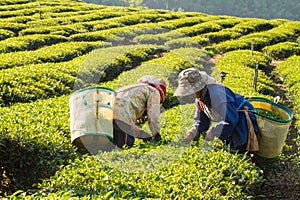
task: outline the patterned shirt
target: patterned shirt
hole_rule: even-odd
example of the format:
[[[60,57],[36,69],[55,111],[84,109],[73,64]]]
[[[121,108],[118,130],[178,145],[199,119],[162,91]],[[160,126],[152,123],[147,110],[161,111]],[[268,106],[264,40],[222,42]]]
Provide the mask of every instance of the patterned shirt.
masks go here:
[[[114,110],[114,118],[122,121],[132,126],[132,128],[134,131],[133,136],[139,138],[146,138],[151,137],[160,132],[160,127],[159,119],[160,111],[160,95],[158,90],[151,86],[143,83],[138,83],[140,84],[131,85],[123,87],[116,91],[116,96]],[[140,131],[141,129],[137,124],[137,120],[139,120],[142,116],[145,111],[147,111],[148,124],[152,135],[141,135]]]

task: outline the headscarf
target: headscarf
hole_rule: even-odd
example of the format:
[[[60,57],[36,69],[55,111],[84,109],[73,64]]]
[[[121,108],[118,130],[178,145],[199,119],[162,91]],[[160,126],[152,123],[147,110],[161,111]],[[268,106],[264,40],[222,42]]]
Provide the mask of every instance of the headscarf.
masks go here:
[[[158,79],[153,76],[147,75],[142,77],[136,82],[139,83],[144,83],[149,85],[155,88],[159,91],[161,98],[161,102],[163,102],[165,100],[166,96],[166,84],[164,80],[162,79]]]

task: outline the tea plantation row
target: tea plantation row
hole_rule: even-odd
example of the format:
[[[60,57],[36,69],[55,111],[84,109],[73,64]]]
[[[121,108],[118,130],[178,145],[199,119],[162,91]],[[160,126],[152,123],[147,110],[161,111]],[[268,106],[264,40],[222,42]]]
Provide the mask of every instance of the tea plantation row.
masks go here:
[[[216,155],[212,150],[212,144],[202,142],[194,146],[184,145],[179,142],[186,130],[192,123],[192,114],[195,106],[188,105],[174,107],[167,110],[162,114],[162,132],[164,140],[161,144],[153,144],[140,142],[134,148],[126,150],[126,153],[120,152],[115,152],[111,154],[100,154],[91,160],[91,156],[73,163],[39,186],[41,190],[33,194],[30,198],[41,198],[46,195],[49,198],[65,198],[76,197],[91,198],[95,196],[99,198],[119,197],[126,198],[142,197],[159,198],[192,198],[199,195],[204,198],[222,197],[243,198],[250,194],[245,194],[233,186],[222,181],[226,176],[228,169],[231,176],[240,172],[227,168],[233,165],[234,169],[245,168],[245,166],[237,166],[238,161],[227,166],[224,171],[218,172],[222,176],[217,176],[213,173],[215,165],[209,173],[210,166],[219,163],[217,168],[225,163],[220,161],[231,155],[230,153],[216,163]],[[137,68],[120,75],[118,79],[104,86],[110,86],[134,83],[136,75],[141,75],[158,72],[156,68],[163,66],[167,69],[169,65],[162,65],[167,61],[173,60],[166,56],[158,60],[148,61]],[[240,63],[238,67],[244,72],[247,68],[252,69],[253,62],[246,56],[251,56],[251,51],[236,51],[225,56],[219,63],[226,62],[227,58],[235,63]],[[194,162],[202,164],[194,169],[190,166],[181,168],[183,161],[180,161],[191,148],[201,160]],[[267,67],[270,61],[267,57],[264,57],[261,53],[255,52],[255,58],[262,68]],[[239,174],[238,177],[244,177],[238,181],[232,180],[237,185],[242,184],[242,188],[247,185],[245,181],[239,182],[249,176],[244,174]],[[175,178],[167,178],[171,170],[172,177],[177,177],[186,167],[188,176],[180,176],[179,181]],[[198,188],[196,193],[182,193],[186,187]],[[62,183],[70,179],[70,177],[75,178],[74,185],[71,183],[64,187]],[[170,72],[161,72],[161,77],[172,77]],[[209,160],[214,159],[215,161],[209,164],[209,166],[204,166],[204,160]],[[228,78],[233,88],[238,89],[243,87],[237,87],[241,84],[232,84]],[[218,155],[228,154],[219,149]],[[103,168],[95,167],[102,161]],[[159,178],[152,179],[154,171],[156,173],[155,178],[159,174]],[[187,163],[194,158],[189,154]],[[240,57],[246,57],[243,61],[236,60]],[[208,192],[204,191],[207,187],[213,189]],[[262,71],[259,76],[267,78]],[[227,69],[230,74],[236,71]],[[178,188],[176,186],[179,182],[183,182]],[[200,183],[205,179],[205,186]],[[168,62],[172,63],[171,68],[177,62]],[[145,190],[145,186],[149,186],[149,190]],[[247,91],[252,91],[249,85]],[[219,146],[216,141],[213,146]],[[201,169],[205,169],[206,176]],[[233,189],[234,193],[227,192]],[[262,85],[269,82],[266,82],[262,81]],[[195,172],[201,175],[195,176]],[[82,184],[78,188],[78,182]],[[175,116],[180,116],[177,120]],[[157,168],[162,170],[157,172]],[[167,188],[172,184],[172,188]],[[256,170],[251,169],[252,173]],[[86,170],[91,173],[85,173]],[[214,188],[216,183],[218,187]],[[162,190],[168,192],[163,193]],[[259,177],[254,176],[255,179]],[[127,182],[131,184],[124,184]]]
[[[300,97],[300,83],[299,85],[300,78],[299,74],[295,72],[298,72],[300,68],[300,57],[298,56],[290,56],[286,61],[282,63],[277,67],[276,66],[275,73],[280,77],[284,84],[288,85],[288,94],[291,99],[292,99],[294,111],[296,119],[297,119],[295,124],[298,131],[298,137],[294,139],[297,143],[299,147],[300,145],[300,122],[299,118],[300,108],[300,101],[299,103]],[[300,156],[298,156],[298,161],[300,161]],[[300,149],[298,149],[299,155],[300,153]]]
[[[177,12],[158,10],[146,10],[109,6],[102,6],[67,0],[57,1],[29,0],[0,1],[0,94],[1,98],[0,119],[0,160],[1,190],[0,195],[7,196],[15,191],[21,190],[10,198],[39,199],[68,199],[72,197],[85,199],[134,198],[184,199],[191,198],[215,199],[250,198],[258,194],[252,193],[263,181],[259,168],[254,165],[245,157],[231,154],[221,146],[220,141],[206,142],[202,138],[198,143],[184,144],[180,142],[186,131],[193,123],[194,104],[179,105],[179,100],[173,97],[177,75],[181,70],[191,67],[212,71],[212,75],[219,79],[219,73],[223,71],[229,73],[223,82],[235,91],[247,96],[264,96],[271,99],[277,94],[273,87],[274,83],[269,74],[271,59],[288,59],[279,66],[275,76],[288,78],[289,93],[295,104],[295,117],[299,111],[297,104],[298,100],[297,75],[289,72],[299,70],[299,58],[291,55],[299,55],[300,22],[285,20],[269,20],[223,16],[212,16],[201,13]],[[133,83],[141,76],[149,74],[164,78],[168,84],[167,99],[163,105],[161,117],[161,130],[163,141],[157,143],[137,141],[133,148],[107,153],[100,153],[96,156],[83,155],[71,144],[68,121],[69,115],[68,99],[74,90],[96,84],[114,89]],[[208,61],[211,57],[221,53],[225,53],[214,68],[210,66]],[[257,64],[259,68],[257,91],[252,87],[253,73]],[[252,42],[255,50],[253,57],[250,50]],[[142,126],[147,130],[147,123]]]
[[[150,59],[155,55],[157,55],[166,50],[159,46],[140,45],[136,46],[129,46],[107,47],[104,49],[100,49],[92,53],[88,56],[77,52],[77,57],[70,61],[57,63],[53,62],[25,65],[21,66],[22,70],[16,67],[0,71],[1,83],[1,105],[10,105],[19,102],[28,102],[39,99],[44,99],[71,93],[74,89],[74,85],[77,78],[88,77],[85,81],[80,83],[80,85],[85,84],[89,81],[99,81],[110,80],[114,78],[123,70],[132,68],[136,66],[144,60]],[[66,53],[67,44],[60,44],[61,52]],[[102,51],[102,54],[96,57],[92,56],[98,51]],[[58,46],[55,45],[56,51],[51,51],[57,53],[59,52]],[[28,60],[34,62],[33,58],[28,55]],[[76,49],[70,47],[70,51],[76,52]],[[15,60],[18,53],[17,51],[15,54],[11,53],[10,54],[15,55]],[[28,51],[31,55],[36,51]],[[49,53],[43,55],[52,56]],[[68,59],[65,55],[63,58]],[[117,69],[119,68],[126,68],[124,69]],[[50,46],[51,48],[55,46]]]
[[[63,168],[49,180],[45,180],[42,184],[38,186],[39,190],[29,196],[25,194],[24,198],[58,198],[66,199],[73,197],[94,198],[92,197],[105,198],[113,197],[130,198],[140,197],[145,198],[189,198],[198,197],[243,198],[250,196],[254,185],[263,180],[259,175],[259,170],[246,159],[222,150],[219,141],[212,143],[204,143],[203,139],[197,144],[191,146],[179,143],[185,132],[192,124],[194,107],[191,103],[186,105],[169,108],[161,115],[163,141],[159,143],[145,143],[138,141],[134,148],[108,153],[100,153],[96,157],[86,156],[71,162],[67,167]],[[175,79],[174,73],[192,66],[185,57],[180,57],[180,50],[175,50],[162,58],[151,60],[141,64],[138,68],[122,73],[117,79],[104,85],[112,88],[136,82],[136,78],[149,73],[169,80],[168,85]],[[168,99],[172,96],[174,89],[169,88]],[[198,49],[182,49],[182,51],[195,51],[201,53]],[[192,191],[196,188],[196,192]]]

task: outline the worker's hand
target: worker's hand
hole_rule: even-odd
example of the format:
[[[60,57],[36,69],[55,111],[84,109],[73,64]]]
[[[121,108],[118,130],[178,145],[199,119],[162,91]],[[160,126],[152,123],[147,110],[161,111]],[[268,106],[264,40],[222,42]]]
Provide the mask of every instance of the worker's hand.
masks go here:
[[[160,133],[158,133],[152,138],[156,141],[160,141],[162,139]]]
[[[205,140],[210,141],[212,141],[214,137],[211,131],[212,130],[210,130],[206,132]]]
[[[194,140],[194,139],[196,135],[194,132],[188,132],[183,140],[185,142],[189,142],[193,140]]]
[[[160,133],[155,134],[154,136],[141,139],[145,142],[147,142],[152,140],[156,141],[160,141],[161,139],[161,137]]]

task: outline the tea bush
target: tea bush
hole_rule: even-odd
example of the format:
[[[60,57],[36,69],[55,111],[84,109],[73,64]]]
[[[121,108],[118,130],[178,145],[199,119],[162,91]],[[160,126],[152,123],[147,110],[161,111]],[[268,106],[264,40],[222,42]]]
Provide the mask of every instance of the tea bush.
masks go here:
[[[29,16],[35,13],[36,11],[32,9],[24,9],[20,10],[7,11],[3,11],[0,13],[0,17],[3,18],[7,18],[19,16]]]
[[[106,30],[94,31],[96,32],[83,33],[71,35],[70,39],[74,41],[96,41],[100,40],[105,41],[115,41],[116,44],[122,44],[122,40],[126,39],[130,39],[140,34],[144,34],[157,32],[161,32],[163,29],[156,24],[150,23],[146,24],[148,25],[139,24],[128,27],[113,28]],[[122,37],[118,37],[119,34]]]
[[[215,32],[211,32],[203,34],[201,37],[206,38],[207,38],[210,43],[212,44],[216,43],[220,43],[220,42],[232,39],[235,39],[241,36],[241,34],[237,32],[232,31],[227,29],[222,29],[221,31]]]
[[[202,34],[210,32],[214,32],[218,31],[222,29],[222,26],[215,22],[211,22],[210,21],[202,23],[189,27],[184,27],[176,29],[176,31],[177,31],[191,37]]]
[[[276,43],[288,41],[292,39],[291,36],[297,34],[298,31],[300,26],[300,23],[291,21],[286,23],[281,24],[274,28],[266,31],[258,32],[242,36],[236,40],[230,40],[222,42],[216,45],[216,48],[221,52],[226,52],[234,50],[250,48],[253,41],[255,50],[259,51],[266,46],[268,46],[276,44]]]
[[[270,97],[270,96],[274,95],[274,90],[272,87],[273,83],[263,70],[266,70],[271,61],[271,59],[259,52],[254,52],[254,55],[252,57],[252,52],[249,50],[238,50],[229,52],[217,62],[216,67],[217,65],[216,71],[214,72],[216,76],[222,72],[228,73],[225,78],[224,84],[230,87],[235,89],[235,92],[248,96],[253,96],[257,95],[260,96],[265,95]],[[257,64],[258,67],[257,92],[253,86],[254,76],[254,70],[256,67]]]
[[[188,199],[201,198],[210,199],[214,198],[237,199],[251,198],[251,195],[246,193],[253,190],[255,182],[260,181],[259,172],[257,168],[249,163],[246,158],[242,158],[224,151],[217,152],[204,150],[200,147],[195,146],[191,147],[178,147],[170,145],[163,145],[155,148],[141,149],[136,148],[128,149],[125,153],[116,151],[110,154],[100,154],[95,157],[84,157],[76,160],[64,168],[49,180],[39,185],[40,190],[28,197],[28,199],[38,199],[56,197],[60,199],[66,199],[71,197],[92,199],[97,198],[104,199],[113,198],[132,199],[130,198],[171,199]]]
[[[35,15],[31,16],[19,16],[11,18],[7,18],[4,20],[8,23],[13,24],[13,23],[18,25],[19,24],[25,26],[22,28],[26,28],[26,25],[25,24],[30,21],[36,20],[37,18],[37,16]],[[16,27],[11,27],[14,28]]]
[[[30,36],[24,36],[9,38],[5,40],[0,41],[0,53],[4,53],[29,50],[34,50],[44,46],[50,46],[50,45],[67,41],[67,38],[62,36],[54,35],[32,35]]]
[[[279,59],[285,59],[293,55],[300,55],[300,44],[295,42],[284,42],[273,45],[264,47],[262,50],[265,53],[271,57],[278,60]]]
[[[0,28],[3,29],[11,31],[15,34],[13,35],[18,35],[18,33],[22,30],[26,28],[26,25],[22,24],[23,23],[9,22],[0,22]]]
[[[84,62],[81,69],[78,73],[78,78],[80,79],[78,83],[83,85],[82,87],[87,86],[91,84],[97,84],[101,82],[112,80],[124,71],[126,71],[138,66],[141,62],[152,59],[156,56],[160,56],[160,54],[167,51],[163,47],[150,45],[133,45],[131,46],[119,46],[102,49],[95,50],[91,52]]]
[[[110,44],[105,42],[72,42],[60,43],[53,45],[45,47],[32,51],[27,51],[4,53],[0,54],[0,69],[10,68],[24,65],[41,63],[48,62],[61,62],[70,60],[76,57],[87,53],[97,48],[101,47],[110,46]]]
[[[42,178],[48,177],[54,174],[59,168],[59,166],[67,163],[69,159],[74,159],[76,156],[75,149],[70,142],[69,136],[68,111],[68,97],[60,97],[60,98],[45,100],[40,100],[33,103],[25,104],[17,104],[8,108],[0,108],[0,119],[1,125],[0,129],[1,151],[0,157],[1,163],[1,169],[5,172],[7,181],[21,189],[26,190],[32,187],[32,184],[37,182]]]
[[[101,20],[118,16],[122,15],[121,13],[115,12],[105,11],[101,9],[99,10],[94,10],[93,12],[83,15],[82,15],[79,17],[73,15],[68,17],[48,18],[43,19],[30,22],[28,24],[29,27],[46,26],[51,26],[59,24],[63,25],[70,24],[76,22],[83,22],[97,20]]]
[[[237,24],[231,28],[229,30],[233,32],[237,32],[241,34],[242,35],[246,35],[255,32],[265,31],[271,29],[277,25],[277,23],[273,23],[269,20],[259,19],[253,19],[245,18],[240,20],[240,23]]]
[[[296,139],[296,143],[300,146],[300,130],[300,120],[299,116],[300,110],[300,81],[300,77],[298,73],[295,73],[299,71],[300,67],[300,56],[291,56],[286,60],[279,65],[275,70],[275,73],[279,74],[279,77],[282,77],[282,82],[286,85],[288,86],[288,93],[292,100],[293,104],[293,109],[295,114],[296,122],[296,127],[298,131],[298,135]],[[298,161],[300,161],[299,155],[298,157]],[[298,148],[298,152],[300,155],[300,152]]]
[[[30,0],[8,0],[6,1],[2,1],[1,0],[0,5],[11,5],[16,6],[17,5],[18,7],[18,4],[22,4],[20,5],[24,4],[29,3],[32,1]]]
[[[79,22],[65,25],[47,26],[27,28],[22,30],[22,31],[18,34],[26,36],[24,35],[46,34],[50,34],[61,35],[67,37],[68,37],[73,34],[88,32],[89,30],[93,30],[93,26],[96,24],[99,24],[99,22],[97,23],[94,21],[90,22]]]
[[[158,24],[164,28],[173,30],[176,29],[183,27],[186,27],[195,25],[209,20],[208,16],[200,13],[195,13],[196,16],[191,16],[181,17],[177,19],[170,20],[159,22]]]
[[[135,42],[139,44],[153,44],[162,45],[170,40],[179,38],[184,37],[184,34],[182,34],[178,32],[175,30],[176,31],[171,31],[163,33],[157,34],[145,34],[136,36],[133,40]]]
[[[175,39],[165,42],[165,46],[169,49],[171,50],[174,49],[178,49],[183,47],[187,47],[194,48],[200,47],[199,43],[195,41],[189,37],[184,37],[186,38],[179,38]]]
[[[3,40],[10,37],[14,36],[14,33],[11,31],[3,29],[0,29],[0,40]]]
[[[123,71],[136,67],[140,62],[145,61],[154,57],[165,51],[163,48],[154,46],[121,46],[117,47],[114,47],[96,50],[87,55],[81,56],[67,62],[38,64],[22,66],[22,72],[17,68],[8,69],[0,71],[0,105],[10,105],[19,102],[27,102],[34,101],[38,99],[44,99],[71,93],[76,88],[83,87],[82,84],[98,83],[107,80],[111,80]]]
[[[22,66],[22,71],[19,70],[19,68],[13,68],[2,70],[0,72],[0,102],[1,106],[6,106],[11,105],[18,102],[27,102],[34,101],[40,99],[45,99],[53,97],[71,93],[73,90],[74,84],[77,79],[78,72],[87,56],[82,56],[74,59],[68,62],[54,63],[33,64],[33,65]]]
[[[206,46],[210,45],[211,43],[211,41],[207,38],[206,38],[201,35],[196,36],[192,37],[192,41],[193,40],[199,44],[200,45],[205,47]]]
[[[183,45],[185,44],[183,43],[189,43],[187,44],[191,47],[199,46],[198,42],[193,39],[178,39],[180,38],[189,36],[189,32],[184,31],[190,29],[189,27],[191,27],[191,31],[193,26],[197,26],[195,28],[196,30],[198,25],[199,26],[203,26],[203,29],[205,29],[205,26],[210,26],[209,24],[207,25],[201,23],[203,22],[207,22],[212,19],[210,17],[202,16],[198,16],[194,17],[189,17],[189,20],[182,19],[168,20],[168,23],[165,23],[165,21],[161,22],[158,23],[159,26],[169,29],[171,29],[171,31],[162,33],[160,34],[146,34],[140,35],[134,38],[134,41],[139,43],[154,44],[159,44],[161,45],[165,43],[174,43],[173,45],[181,47],[188,47]],[[216,23],[221,24],[225,27],[230,26],[234,24],[233,20],[224,19],[216,21]],[[202,31],[200,31],[200,32],[196,34],[202,34]],[[171,49],[174,47],[170,47]],[[173,40],[175,41],[170,41]],[[180,44],[175,44],[178,43]]]

